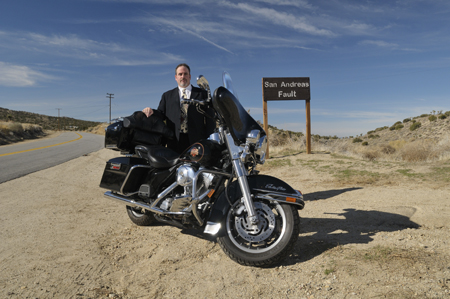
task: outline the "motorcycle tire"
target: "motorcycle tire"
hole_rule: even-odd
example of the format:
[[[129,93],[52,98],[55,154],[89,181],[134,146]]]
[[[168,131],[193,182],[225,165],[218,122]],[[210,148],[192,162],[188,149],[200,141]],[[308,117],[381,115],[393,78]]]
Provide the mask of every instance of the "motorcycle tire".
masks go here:
[[[233,260],[241,265],[261,267],[269,267],[279,263],[290,254],[298,239],[300,227],[300,218],[297,210],[294,206],[287,204],[281,204],[274,201],[254,201],[255,209],[259,219],[258,228],[256,231],[247,223],[247,214],[241,201],[236,201],[232,209],[230,208],[227,214],[224,234],[218,238],[218,242],[224,252]]]
[[[128,216],[133,223],[139,226],[149,226],[156,222],[156,220],[153,214],[153,213],[139,209],[133,208],[129,206],[126,206]]]

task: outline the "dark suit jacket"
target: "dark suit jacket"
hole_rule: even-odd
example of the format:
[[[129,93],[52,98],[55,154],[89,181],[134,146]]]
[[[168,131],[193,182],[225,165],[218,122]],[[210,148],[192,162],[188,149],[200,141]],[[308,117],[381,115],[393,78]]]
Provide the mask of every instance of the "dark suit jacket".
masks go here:
[[[179,140],[181,126],[180,121],[181,112],[180,109],[180,99],[178,86],[173,89],[166,92],[162,95],[158,110],[163,116],[169,129],[173,130],[177,140],[169,140],[167,144],[169,148],[176,148],[175,142]],[[190,143],[192,144],[202,139],[206,139],[214,130],[215,126],[215,122],[212,117],[213,113],[211,109],[207,109],[208,113],[211,117],[206,117],[197,111],[195,105],[189,105],[188,110],[188,134]],[[192,87],[191,95],[191,99],[207,99],[207,92],[197,87]]]

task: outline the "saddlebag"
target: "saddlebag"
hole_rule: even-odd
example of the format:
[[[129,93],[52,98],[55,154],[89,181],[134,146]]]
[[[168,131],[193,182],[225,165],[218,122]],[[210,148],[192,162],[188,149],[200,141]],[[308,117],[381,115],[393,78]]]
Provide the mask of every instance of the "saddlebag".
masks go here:
[[[140,186],[145,180],[147,175],[151,168],[145,159],[134,157],[119,157],[111,159],[107,162],[104,171],[101,181],[100,187],[125,194],[138,191]]]

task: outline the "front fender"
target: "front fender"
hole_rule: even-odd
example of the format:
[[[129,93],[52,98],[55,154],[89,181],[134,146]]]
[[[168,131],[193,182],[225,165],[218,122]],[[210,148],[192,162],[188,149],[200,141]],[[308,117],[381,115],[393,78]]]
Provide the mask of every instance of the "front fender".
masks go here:
[[[285,182],[277,178],[266,175],[253,175],[248,177],[248,184],[253,198],[257,198],[271,200],[294,205],[299,209],[304,209],[304,204],[303,197],[300,192],[295,190]],[[221,223],[225,218],[230,206],[225,194],[225,189],[215,202],[210,215],[208,222],[213,223]],[[228,195],[231,202],[232,203],[241,198],[242,194],[238,182],[234,180],[228,188]]]

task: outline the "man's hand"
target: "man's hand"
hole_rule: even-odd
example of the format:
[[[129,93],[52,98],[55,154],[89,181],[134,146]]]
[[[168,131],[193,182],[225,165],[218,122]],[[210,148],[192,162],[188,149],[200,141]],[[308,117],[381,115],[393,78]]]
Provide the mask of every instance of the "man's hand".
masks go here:
[[[149,117],[153,114],[153,110],[149,107],[147,107],[143,109],[142,112],[148,117]]]

